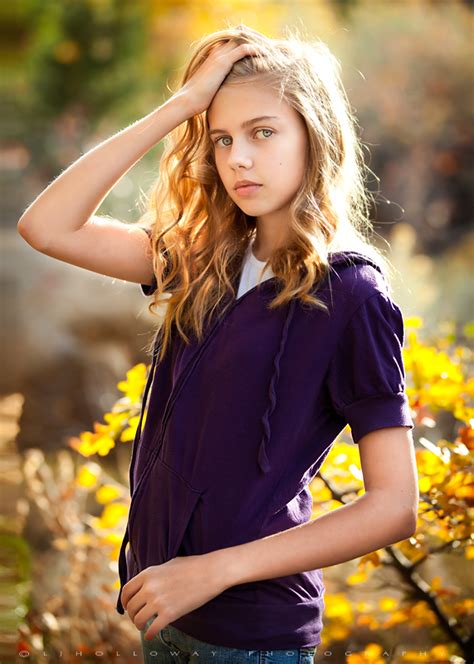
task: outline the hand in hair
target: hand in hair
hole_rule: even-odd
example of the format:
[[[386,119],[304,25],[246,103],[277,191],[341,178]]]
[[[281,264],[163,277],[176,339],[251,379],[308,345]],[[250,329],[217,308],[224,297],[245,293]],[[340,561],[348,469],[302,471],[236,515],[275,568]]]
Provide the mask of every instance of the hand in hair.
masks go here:
[[[203,62],[179,91],[179,95],[185,95],[188,100],[193,115],[201,113],[208,108],[223,81],[236,61],[250,55],[262,55],[262,51],[258,46],[251,44],[236,44],[235,41],[231,40],[214,45]]]

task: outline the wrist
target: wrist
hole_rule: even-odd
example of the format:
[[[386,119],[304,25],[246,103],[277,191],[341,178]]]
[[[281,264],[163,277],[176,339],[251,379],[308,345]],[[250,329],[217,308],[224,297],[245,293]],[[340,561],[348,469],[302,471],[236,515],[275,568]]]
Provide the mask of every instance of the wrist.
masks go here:
[[[179,91],[171,96],[165,104],[169,104],[172,105],[179,117],[181,123],[189,119],[196,114],[192,101],[188,95],[185,92]]]
[[[226,589],[244,582],[244,577],[243,562],[239,554],[239,546],[216,550],[205,554],[214,582],[221,592],[225,591]]]

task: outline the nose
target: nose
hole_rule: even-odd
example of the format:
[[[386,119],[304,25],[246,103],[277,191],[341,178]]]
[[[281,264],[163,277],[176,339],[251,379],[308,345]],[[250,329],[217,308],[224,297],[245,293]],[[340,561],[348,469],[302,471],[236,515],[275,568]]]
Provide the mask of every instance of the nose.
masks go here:
[[[246,142],[242,142],[234,141],[228,153],[228,165],[232,168],[241,168],[239,167],[250,168],[253,162],[252,156],[250,152],[250,148]]]

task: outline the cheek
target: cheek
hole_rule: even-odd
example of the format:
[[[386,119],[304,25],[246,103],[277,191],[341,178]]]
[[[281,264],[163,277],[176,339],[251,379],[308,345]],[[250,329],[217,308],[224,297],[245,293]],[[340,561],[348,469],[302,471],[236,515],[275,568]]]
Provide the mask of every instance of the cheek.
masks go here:
[[[225,158],[216,156],[214,159],[215,166],[218,174],[220,178],[224,184],[229,180],[230,174],[230,170],[226,163]]]
[[[291,177],[295,171],[299,172],[304,170],[305,152],[305,145],[302,145],[299,135],[293,137],[281,142],[277,145],[272,146],[271,154],[268,155],[269,160],[277,170],[283,170],[286,177]]]
[[[224,185],[226,184],[225,175],[225,169],[222,168],[222,166],[217,158],[214,158],[214,162],[216,171],[219,179]]]
[[[291,151],[288,150],[286,162],[283,163],[286,174],[293,183],[296,181],[300,182],[304,174],[306,166],[306,146],[295,141],[294,145],[292,147]],[[279,158],[279,162],[283,162],[283,160]]]
[[[285,190],[294,189],[295,183],[299,183],[304,174],[305,166],[304,154],[297,153],[292,149],[285,154],[280,151],[270,162],[270,168],[276,183],[278,180],[278,186]]]

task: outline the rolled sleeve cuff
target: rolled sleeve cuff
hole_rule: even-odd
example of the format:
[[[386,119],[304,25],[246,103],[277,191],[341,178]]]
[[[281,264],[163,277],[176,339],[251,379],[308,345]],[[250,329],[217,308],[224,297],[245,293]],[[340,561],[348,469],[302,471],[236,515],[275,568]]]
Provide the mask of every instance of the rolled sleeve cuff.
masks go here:
[[[344,416],[350,426],[353,439],[356,445],[363,436],[372,431],[382,428],[400,426],[414,427],[409,404],[408,399],[405,392],[377,395],[360,400],[348,405],[344,409]]]

